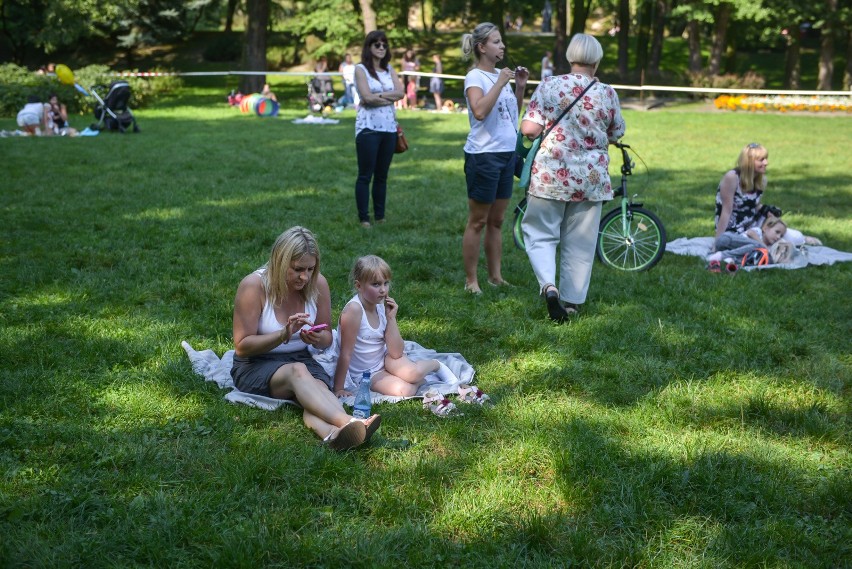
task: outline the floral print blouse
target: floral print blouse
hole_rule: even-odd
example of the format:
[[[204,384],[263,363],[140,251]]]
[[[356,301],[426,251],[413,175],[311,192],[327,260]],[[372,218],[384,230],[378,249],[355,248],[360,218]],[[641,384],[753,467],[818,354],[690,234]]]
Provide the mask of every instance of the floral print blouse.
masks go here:
[[[624,135],[626,126],[620,110],[619,99],[614,89],[607,84],[598,83],[591,87],[543,141],[531,169],[531,178],[528,194],[536,197],[562,201],[604,201],[613,199],[612,188],[608,170],[609,162],[608,145],[610,141],[616,141]],[[592,79],[582,74],[568,74],[544,79],[533,94],[523,119],[542,125],[545,130],[582,91]]]

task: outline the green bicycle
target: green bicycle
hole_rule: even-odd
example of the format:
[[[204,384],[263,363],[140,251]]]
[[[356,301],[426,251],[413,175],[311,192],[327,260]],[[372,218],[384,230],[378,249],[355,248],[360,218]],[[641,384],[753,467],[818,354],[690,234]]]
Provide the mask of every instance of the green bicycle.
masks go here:
[[[642,207],[643,203],[635,202],[627,193],[627,177],[632,175],[634,164],[629,155],[630,146],[620,143],[612,144],[622,152],[621,180],[620,185],[614,192],[614,197],[621,198],[618,206],[604,215],[600,222],[596,251],[598,259],[609,267],[625,271],[634,272],[649,270],[659,262],[665,250],[666,240],[666,231],[660,219],[653,213]],[[513,226],[513,236],[515,244],[520,250],[525,250],[521,224],[526,208],[527,201],[526,195],[515,208]]]

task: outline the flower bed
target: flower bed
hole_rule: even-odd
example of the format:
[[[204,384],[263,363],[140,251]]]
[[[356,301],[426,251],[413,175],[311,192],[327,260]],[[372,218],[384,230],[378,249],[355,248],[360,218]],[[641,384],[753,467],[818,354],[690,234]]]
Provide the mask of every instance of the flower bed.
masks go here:
[[[789,112],[794,111],[821,112],[843,112],[852,113],[852,99],[848,97],[834,96],[787,96],[783,95],[763,96],[741,96],[721,95],[714,100],[715,107],[722,110],[769,111]]]

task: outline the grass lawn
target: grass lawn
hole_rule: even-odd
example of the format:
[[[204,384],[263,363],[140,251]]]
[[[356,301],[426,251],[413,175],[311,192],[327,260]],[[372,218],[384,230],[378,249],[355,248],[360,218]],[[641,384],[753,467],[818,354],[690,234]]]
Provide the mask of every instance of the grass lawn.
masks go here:
[[[625,274],[596,265],[584,314],[562,327],[548,322],[527,258],[512,246],[506,223],[503,274],[516,288],[491,289],[477,299],[464,292],[460,250],[466,210],[461,148],[468,129],[466,116],[410,112],[400,114],[412,148],[391,166],[387,224],[365,231],[357,223],[353,194],[355,174],[353,112],[344,112],[339,126],[293,126],[306,109],[290,106],[278,120],[244,116],[224,106],[221,86],[137,112],[142,134],[70,139],[0,139],[3,180],[0,186],[0,347],[4,360],[0,410],[0,567],[140,566],[485,567],[649,566],[658,567],[843,567],[852,565],[852,480],[850,448],[852,264],[723,276],[706,272],[700,259],[668,255],[648,274]],[[493,409],[465,408],[463,417],[441,421],[413,401],[377,407],[385,419],[371,447],[340,455],[321,447],[293,407],[271,412],[227,404],[221,390],[194,375],[179,342],[222,353],[231,348],[231,305],[239,279],[263,263],[276,236],[296,223],[315,231],[332,291],[334,320],[351,293],[346,276],[356,256],[375,252],[391,264],[403,336],[442,352],[461,352],[477,370],[477,384],[497,401]],[[840,250],[852,250],[852,181],[848,157],[850,117],[625,110],[629,142],[646,162],[630,185],[665,222],[670,238],[711,235],[715,188],[743,145],[756,140],[770,148],[770,187],[765,201],[782,207],[790,224]]]

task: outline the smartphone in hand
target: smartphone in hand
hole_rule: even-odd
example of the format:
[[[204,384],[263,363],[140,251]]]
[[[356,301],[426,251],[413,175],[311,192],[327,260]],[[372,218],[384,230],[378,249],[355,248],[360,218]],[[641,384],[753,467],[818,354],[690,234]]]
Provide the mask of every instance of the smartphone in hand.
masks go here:
[[[312,326],[306,330],[304,331],[307,332],[315,332],[323,330],[327,328],[329,324],[320,324]]]

